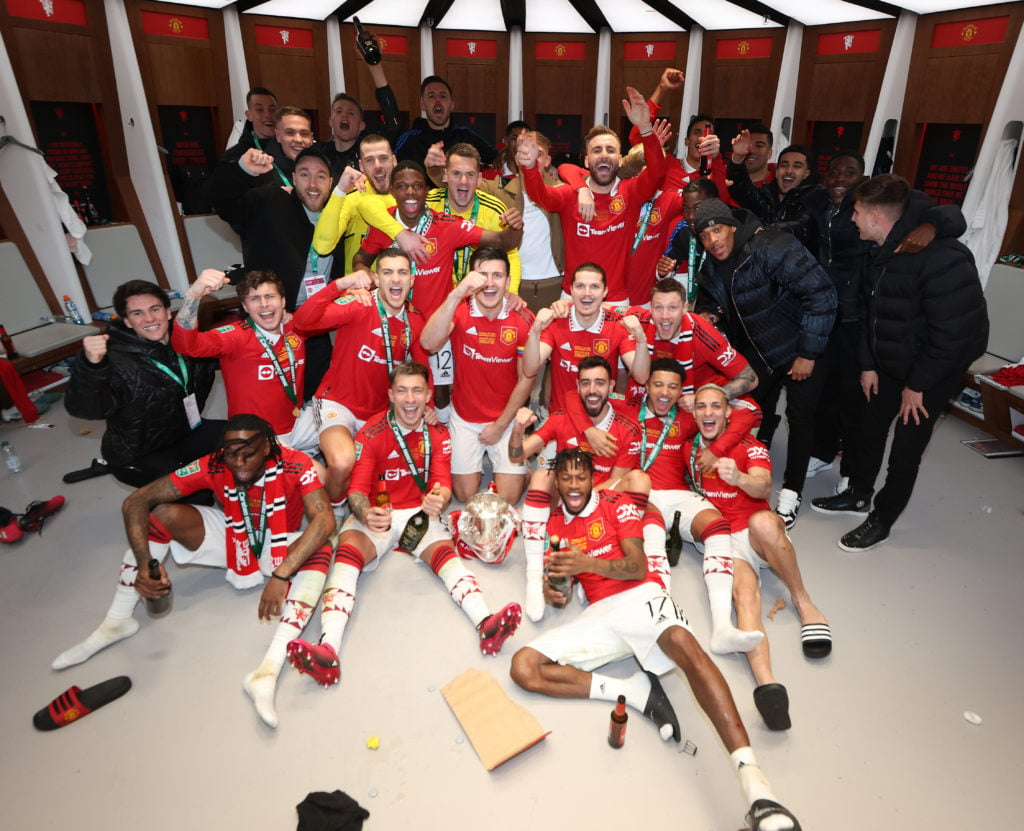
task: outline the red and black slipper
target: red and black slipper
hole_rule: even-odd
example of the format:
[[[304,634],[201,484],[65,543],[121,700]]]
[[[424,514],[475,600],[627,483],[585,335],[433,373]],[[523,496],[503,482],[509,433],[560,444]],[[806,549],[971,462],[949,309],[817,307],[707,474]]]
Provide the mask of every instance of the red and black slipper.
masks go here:
[[[25,511],[18,520],[18,524],[21,530],[28,533],[41,531],[43,524],[46,519],[59,511],[65,505],[65,499],[61,494],[44,501],[35,501],[29,504]]]
[[[71,687],[34,715],[33,722],[36,729],[43,731],[55,730],[66,725],[119,698],[129,691],[133,683],[128,676],[118,676],[93,686],[83,691],[77,686]]]

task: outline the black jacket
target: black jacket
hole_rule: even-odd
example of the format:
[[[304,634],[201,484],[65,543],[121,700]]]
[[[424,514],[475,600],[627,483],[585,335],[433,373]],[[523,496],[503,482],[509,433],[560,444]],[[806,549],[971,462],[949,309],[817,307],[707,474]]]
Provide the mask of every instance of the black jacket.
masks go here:
[[[867,259],[863,277],[864,319],[860,360],[862,370],[878,370],[903,381],[909,389],[920,392],[931,388],[951,375],[959,375],[986,350],[989,328],[987,308],[973,256],[968,248],[953,238],[936,238],[929,246],[915,254],[895,254],[894,250],[909,232],[924,220],[920,205],[911,201],[881,246],[873,245]]]
[[[243,229],[241,237],[245,270],[271,270],[282,280],[286,289],[286,307],[293,312],[303,277],[315,227],[297,196],[284,190],[276,184],[250,188],[251,177],[234,162],[221,162],[215,170],[211,183],[211,191],[218,214],[233,226]],[[339,250],[333,257],[330,279],[343,275],[344,253]]]
[[[462,125],[452,124],[444,130],[436,130],[424,117],[418,117],[414,121],[411,129],[402,134],[395,146],[395,155],[400,161],[409,160],[415,161],[422,165],[430,147],[439,141],[443,142],[446,154],[456,143],[467,143],[473,145],[480,153],[483,167],[493,164],[498,152],[482,137],[470,128]]]
[[[107,353],[98,364],[89,363],[82,351],[76,357],[65,398],[66,409],[73,416],[86,419],[106,419],[107,428],[102,440],[102,456],[114,467],[131,465],[147,455],[179,443],[189,434],[190,430],[183,403],[186,390],[151,362],[156,361],[179,372],[177,356],[171,346],[139,338],[118,319],[109,325]],[[216,366],[215,361],[185,357],[188,374],[187,393],[195,393],[201,411],[212,387]]]
[[[315,144],[330,161],[332,177],[337,184],[346,166],[350,166],[358,170],[359,154],[359,143],[367,133],[381,132],[391,145],[395,145],[401,133],[399,122],[400,113],[397,101],[390,85],[374,88],[383,124],[377,130],[370,126],[358,137],[352,147],[344,151],[339,151],[335,146],[333,137]]]
[[[724,263],[707,256],[698,279],[701,288],[710,298],[725,325],[723,329],[736,346],[745,342],[752,344],[768,367],[775,369],[787,369],[797,357],[816,359],[822,355],[834,322],[837,304],[836,294],[828,275],[808,250],[790,234],[776,230],[757,231],[757,222],[751,221],[736,230],[733,253]]]
[[[816,258],[819,253],[816,226],[809,214],[807,202],[814,194],[824,194],[824,189],[821,185],[811,181],[811,176],[782,196],[776,179],[760,187],[751,182],[744,163],[735,164],[730,161],[727,167],[727,178],[734,183],[729,188],[729,194],[737,204],[755,214],[765,228],[777,228],[793,233]]]

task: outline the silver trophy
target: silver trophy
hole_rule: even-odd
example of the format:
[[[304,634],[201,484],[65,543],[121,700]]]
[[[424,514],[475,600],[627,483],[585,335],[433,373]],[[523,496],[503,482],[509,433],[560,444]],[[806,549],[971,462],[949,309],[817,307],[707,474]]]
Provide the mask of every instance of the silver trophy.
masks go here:
[[[496,493],[487,492],[476,494],[469,499],[458,517],[457,526],[458,538],[484,563],[498,563],[503,561],[510,547],[510,541],[518,529],[519,519],[518,512]]]

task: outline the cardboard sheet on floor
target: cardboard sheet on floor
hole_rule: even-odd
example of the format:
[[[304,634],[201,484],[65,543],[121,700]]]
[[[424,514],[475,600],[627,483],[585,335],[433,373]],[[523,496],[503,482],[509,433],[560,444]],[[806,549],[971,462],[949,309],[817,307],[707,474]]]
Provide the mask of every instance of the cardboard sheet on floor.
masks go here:
[[[549,734],[529,712],[512,701],[489,672],[477,669],[469,669],[444,686],[441,691],[470,740],[483,766],[490,771],[542,740]]]

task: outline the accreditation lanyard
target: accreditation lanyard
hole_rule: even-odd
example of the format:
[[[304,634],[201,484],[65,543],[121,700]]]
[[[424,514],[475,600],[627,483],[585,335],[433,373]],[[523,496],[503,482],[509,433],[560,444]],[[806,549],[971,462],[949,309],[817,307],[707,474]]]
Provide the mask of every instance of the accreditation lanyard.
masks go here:
[[[470,254],[472,250],[472,246],[466,246],[455,251],[453,263],[453,283],[457,285],[465,276]],[[469,219],[472,224],[476,225],[479,212],[480,204],[479,194],[475,193],[473,205]],[[450,205],[448,192],[446,190],[444,204],[444,214],[453,215]]]
[[[392,410],[388,412],[387,421],[395,437],[407,467],[415,482],[422,493],[426,493],[427,487],[427,478],[429,474],[431,457],[431,443],[429,429],[425,422],[421,422],[424,447],[424,463],[422,473],[415,463],[408,445],[396,421]]]
[[[279,167],[276,162],[272,162],[275,171],[285,187],[292,187],[293,183],[287,178]],[[258,136],[253,131],[253,140],[256,148],[263,152],[263,148]]]
[[[646,472],[653,464],[662,449],[677,415],[677,406],[673,405],[668,415],[664,418],[660,434],[648,458],[648,435],[646,425],[647,413],[645,400],[641,405],[639,422],[642,430],[641,455],[641,469]]]
[[[256,521],[254,519],[247,492],[243,491],[237,493],[247,537],[251,551],[256,558],[260,559],[266,538],[267,524],[266,485],[261,489]]]
[[[382,338],[384,345],[386,363],[389,374],[394,370],[395,361],[393,355],[390,332],[390,322],[387,314],[380,299],[380,292],[378,288],[376,300],[378,313],[380,317]],[[412,339],[406,306],[403,304],[401,319],[404,328],[401,340],[407,356]]]
[[[697,458],[700,450],[701,440],[700,433],[694,437],[692,444],[692,448],[689,462],[689,466],[692,484],[695,491],[702,496],[706,496],[702,484],[702,473],[697,462]]]
[[[172,379],[181,386],[183,390],[187,392],[189,380],[188,366],[181,355],[176,355],[180,372],[180,376],[170,367],[149,357],[146,358],[152,365]]]
[[[644,203],[641,208],[640,217],[640,223],[633,242],[631,253],[635,253],[639,245],[645,236],[652,212],[655,200],[651,199]]]
[[[278,379],[290,401],[295,405],[294,415],[298,416],[298,409],[296,389],[297,364],[293,348],[290,344],[287,335],[282,331],[281,335],[288,359],[288,369],[283,368],[275,352],[272,344],[265,339],[260,329],[254,322],[250,316],[247,320],[254,332],[266,356],[270,360]]]

